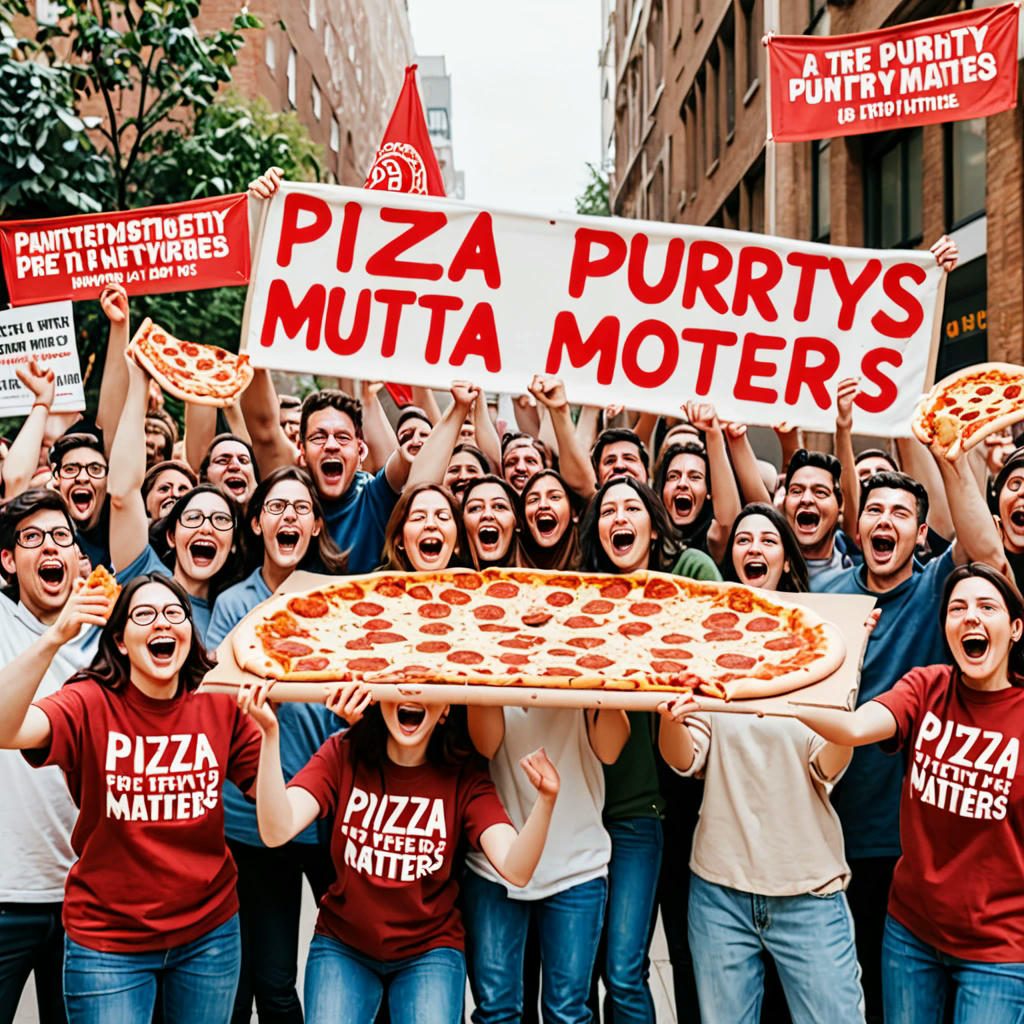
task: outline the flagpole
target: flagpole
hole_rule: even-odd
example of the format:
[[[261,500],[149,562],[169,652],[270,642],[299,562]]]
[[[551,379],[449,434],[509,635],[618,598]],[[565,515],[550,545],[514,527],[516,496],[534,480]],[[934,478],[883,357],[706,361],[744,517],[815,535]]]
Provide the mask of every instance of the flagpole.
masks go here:
[[[765,232],[769,235],[775,235],[777,231],[777,161],[776,144],[771,131],[771,52],[770,37],[779,32],[779,0],[765,0],[764,15],[764,34],[766,38],[766,92],[765,99],[768,128],[765,146]]]

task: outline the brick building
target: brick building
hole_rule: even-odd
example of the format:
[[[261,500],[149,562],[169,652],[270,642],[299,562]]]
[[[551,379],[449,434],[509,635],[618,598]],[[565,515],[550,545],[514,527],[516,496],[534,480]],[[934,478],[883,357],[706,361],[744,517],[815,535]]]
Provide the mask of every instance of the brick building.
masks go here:
[[[776,234],[852,246],[924,248],[945,232],[960,245],[961,263],[948,280],[938,375],[984,359],[1024,362],[1024,153],[1020,107],[990,118],[876,134],[777,146]],[[766,230],[765,159],[766,56],[760,41],[767,25],[764,0],[606,0],[604,48],[614,52],[613,74],[604,104],[614,119],[613,139],[604,143],[612,171],[611,208],[619,216],[701,224],[759,232]],[[774,0],[780,33],[842,35],[989,4],[937,0]]]

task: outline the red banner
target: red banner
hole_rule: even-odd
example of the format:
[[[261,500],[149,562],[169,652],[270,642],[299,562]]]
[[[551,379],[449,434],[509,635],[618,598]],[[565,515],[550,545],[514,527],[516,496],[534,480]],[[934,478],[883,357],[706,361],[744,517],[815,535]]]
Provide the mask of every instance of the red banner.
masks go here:
[[[148,294],[248,284],[250,257],[246,194],[224,196],[132,210],[61,218],[0,222],[0,254],[13,306],[66,299],[95,299],[106,282],[122,282],[130,295]]]
[[[873,132],[987,116],[1016,106],[1018,6],[1013,3],[913,22],[877,31],[835,36],[771,36],[768,44],[771,93],[769,134],[775,141],[791,142]]]

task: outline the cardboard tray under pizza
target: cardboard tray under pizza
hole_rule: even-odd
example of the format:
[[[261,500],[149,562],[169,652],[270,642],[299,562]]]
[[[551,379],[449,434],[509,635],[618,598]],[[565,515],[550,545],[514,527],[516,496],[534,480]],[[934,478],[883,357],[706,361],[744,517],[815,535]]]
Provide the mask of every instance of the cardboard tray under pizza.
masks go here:
[[[876,601],[865,595],[790,593],[769,596],[807,607],[836,626],[844,638],[846,654],[842,665],[826,679],[779,695],[764,698],[724,700],[698,695],[694,698],[705,710],[792,716],[801,705],[853,710],[859,683],[859,670],[868,635],[866,621]],[[378,700],[465,704],[562,707],[571,708],[595,707],[634,710],[651,710],[673,695],[667,690],[646,691],[568,687],[534,687],[508,683],[472,683],[372,682],[367,684]],[[240,686],[265,684],[266,679],[244,670],[236,663],[230,634],[217,648],[218,665],[207,674],[202,685],[203,692],[236,693]],[[322,702],[335,684],[275,681],[272,693],[274,701]],[[297,571],[284,583],[274,596],[301,592],[338,583],[339,578]],[[248,614],[260,615],[261,605]]]

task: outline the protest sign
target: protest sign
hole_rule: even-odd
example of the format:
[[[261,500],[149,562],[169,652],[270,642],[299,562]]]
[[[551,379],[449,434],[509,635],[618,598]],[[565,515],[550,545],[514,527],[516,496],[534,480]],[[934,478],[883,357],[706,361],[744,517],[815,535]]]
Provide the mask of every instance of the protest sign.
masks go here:
[[[1016,106],[1018,5],[1013,3],[912,22],[876,31],[834,36],[770,36],[768,45],[770,85],[769,137],[781,142],[826,138],[987,116]]]
[[[43,369],[52,369],[55,374],[55,400],[51,408],[56,412],[85,410],[82,378],[76,341],[72,305],[70,301],[18,307],[0,312],[0,416],[19,416],[29,413],[35,396],[17,380],[15,366],[34,358]]]
[[[492,212],[437,198],[287,182],[265,207],[242,339],[254,365],[289,371],[403,381],[446,389],[454,378],[468,378],[488,390],[521,393],[535,372],[562,376],[571,401],[603,406],[612,403],[672,415],[686,399],[713,400],[722,417],[756,425],[787,422],[813,429],[833,429],[835,385],[846,375],[864,379],[854,412],[858,432],[906,436],[915,400],[925,387],[943,276],[929,252],[855,250],[714,229],[610,218],[548,217]]]
[[[14,305],[63,299],[95,299],[107,282],[123,283],[130,296],[246,284],[249,276],[250,252],[246,194],[238,194],[126,211],[60,218],[0,222],[0,251],[11,301]]]

